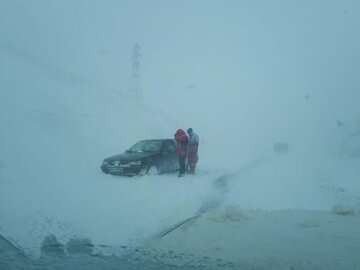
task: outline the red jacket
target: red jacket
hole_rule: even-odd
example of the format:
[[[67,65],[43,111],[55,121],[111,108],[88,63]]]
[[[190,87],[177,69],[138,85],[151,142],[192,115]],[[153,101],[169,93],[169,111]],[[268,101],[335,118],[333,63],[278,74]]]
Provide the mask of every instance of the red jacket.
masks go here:
[[[185,131],[181,129],[178,129],[175,134],[176,146],[176,152],[178,156],[183,156],[184,158],[187,154],[188,136],[187,136]]]

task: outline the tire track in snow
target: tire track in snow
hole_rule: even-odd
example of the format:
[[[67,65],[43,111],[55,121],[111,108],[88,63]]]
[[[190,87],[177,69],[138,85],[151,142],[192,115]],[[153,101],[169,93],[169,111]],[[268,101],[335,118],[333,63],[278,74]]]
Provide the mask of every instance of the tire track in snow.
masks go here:
[[[194,222],[210,211],[220,207],[224,202],[229,191],[229,183],[231,179],[236,178],[241,175],[253,169],[258,167],[263,164],[267,160],[264,158],[259,158],[254,160],[253,160],[244,165],[238,170],[232,173],[224,174],[216,178],[213,182],[214,187],[218,192],[218,197],[205,201],[196,212],[194,215],[178,222],[165,229],[155,236],[156,239],[161,239],[182,227],[190,222]]]

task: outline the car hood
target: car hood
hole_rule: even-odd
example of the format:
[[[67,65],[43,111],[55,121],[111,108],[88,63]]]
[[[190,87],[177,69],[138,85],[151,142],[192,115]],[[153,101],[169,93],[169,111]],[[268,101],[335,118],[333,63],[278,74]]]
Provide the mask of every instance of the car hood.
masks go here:
[[[109,157],[105,159],[104,160],[104,161],[109,162],[118,161],[127,162],[141,160],[145,158],[153,156],[159,153],[155,152],[126,152],[121,154],[120,154]]]

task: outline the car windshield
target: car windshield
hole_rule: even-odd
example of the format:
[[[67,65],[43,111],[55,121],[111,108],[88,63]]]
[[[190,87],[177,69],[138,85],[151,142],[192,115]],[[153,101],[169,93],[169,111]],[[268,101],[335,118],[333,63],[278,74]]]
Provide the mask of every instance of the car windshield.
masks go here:
[[[128,151],[129,152],[156,152],[160,151],[161,147],[161,141],[140,141],[131,147]]]

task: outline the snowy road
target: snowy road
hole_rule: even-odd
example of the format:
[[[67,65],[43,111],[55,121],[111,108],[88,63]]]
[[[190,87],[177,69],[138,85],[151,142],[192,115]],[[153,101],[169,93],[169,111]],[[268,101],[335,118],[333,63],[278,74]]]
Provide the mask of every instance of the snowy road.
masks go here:
[[[200,262],[210,265],[210,258],[225,269],[237,265],[249,270],[252,266],[258,269],[289,269],[289,265],[295,269],[356,269],[360,262],[354,259],[360,247],[360,238],[358,232],[360,222],[357,184],[349,182],[336,183],[332,180],[323,178],[315,185],[311,178],[307,181],[300,177],[286,178],[292,167],[269,187],[265,187],[268,197],[263,196],[265,191],[257,189],[264,173],[273,179],[272,174],[285,165],[290,166],[292,157],[278,159],[274,156],[264,159],[256,159],[228,173],[204,171],[200,171],[198,176],[179,179],[174,175],[125,178],[98,174],[89,181],[86,187],[70,189],[61,185],[54,189],[42,183],[42,188],[47,191],[43,196],[36,190],[26,196],[38,196],[36,200],[53,202],[49,208],[47,204],[25,205],[26,198],[16,198],[17,190],[13,184],[3,196],[6,201],[23,205],[16,215],[3,215],[1,227],[5,235],[14,239],[28,254],[37,257],[41,242],[47,234],[54,233],[63,244],[71,237],[89,237],[98,246],[97,250],[109,254],[113,253],[123,256],[141,256],[145,261],[164,253],[161,263],[171,261],[179,267]],[[286,191],[276,202],[275,197],[281,189]],[[336,206],[345,208],[346,213],[336,213]],[[2,204],[1,212],[6,214],[6,207]],[[136,249],[144,250],[143,254],[137,255]],[[60,202],[54,208],[53,200]],[[9,224],[22,224],[17,227]]]

